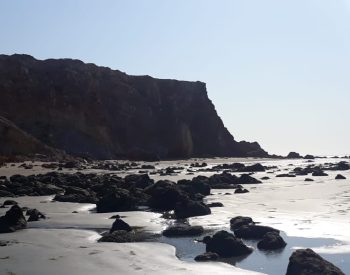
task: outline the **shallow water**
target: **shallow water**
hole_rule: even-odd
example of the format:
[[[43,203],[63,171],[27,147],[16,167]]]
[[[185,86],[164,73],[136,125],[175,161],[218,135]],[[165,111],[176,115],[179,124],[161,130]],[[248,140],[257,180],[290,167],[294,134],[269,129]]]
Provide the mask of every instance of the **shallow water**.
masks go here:
[[[241,257],[221,258],[220,261],[245,269],[265,273],[271,275],[276,275],[285,274],[288,264],[290,256],[296,247],[311,248],[311,249],[326,246],[333,246],[341,243],[335,239],[321,238],[313,238],[289,237],[281,231],[281,235],[287,243],[287,246],[283,249],[272,251],[265,251],[257,249],[257,245],[258,241],[254,240],[244,240],[244,243],[249,246],[255,248],[252,254]],[[196,239],[201,239],[205,234],[201,237],[169,238],[163,236],[157,239],[157,241],[166,243],[176,247],[176,254],[179,259],[190,262],[194,262],[194,257],[205,252],[205,244],[196,241]],[[338,254],[328,254],[318,253],[323,257],[337,266],[346,274],[350,274],[350,253]],[[222,229],[229,231],[227,228]]]

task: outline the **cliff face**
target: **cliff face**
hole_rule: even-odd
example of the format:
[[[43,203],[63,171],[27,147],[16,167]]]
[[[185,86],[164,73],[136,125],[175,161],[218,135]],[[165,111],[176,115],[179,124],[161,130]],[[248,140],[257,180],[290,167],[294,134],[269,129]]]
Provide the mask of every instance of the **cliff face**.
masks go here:
[[[267,156],[257,143],[236,142],[224,126],[207,94],[205,84],[200,82],[193,82],[155,79],[148,76],[129,76],[121,72],[71,59],[48,60],[40,61],[28,55],[0,55],[0,115],[10,121],[18,129],[39,141],[47,146],[65,151],[69,154],[103,159],[124,158],[153,158],[157,155],[161,158],[181,158],[205,156]],[[0,147],[7,146],[5,141]]]

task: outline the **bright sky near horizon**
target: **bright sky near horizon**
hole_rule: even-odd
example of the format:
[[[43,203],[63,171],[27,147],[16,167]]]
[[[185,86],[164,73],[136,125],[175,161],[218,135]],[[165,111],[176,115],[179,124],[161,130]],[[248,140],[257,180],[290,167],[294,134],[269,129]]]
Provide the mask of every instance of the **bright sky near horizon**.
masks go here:
[[[350,154],[350,76],[350,0],[219,0],[215,1],[193,0],[94,0],[34,0],[30,1],[12,0],[1,0],[0,5],[0,54],[28,53],[39,59],[68,57],[94,63],[136,75],[147,74],[156,77],[206,82],[209,96],[227,127],[237,140],[258,141],[269,153],[286,154],[290,151],[325,155],[340,154]]]

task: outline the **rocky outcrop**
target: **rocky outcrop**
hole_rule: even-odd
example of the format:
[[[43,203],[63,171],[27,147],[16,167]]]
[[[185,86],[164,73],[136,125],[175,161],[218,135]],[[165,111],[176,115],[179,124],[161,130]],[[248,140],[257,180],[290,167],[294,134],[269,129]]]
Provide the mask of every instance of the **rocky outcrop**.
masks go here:
[[[0,115],[6,123],[0,121],[0,131],[7,133],[0,136],[6,138],[0,142],[0,154],[53,153],[57,148],[71,155],[105,159],[123,158],[152,160],[160,158],[181,158],[207,156],[268,156],[258,143],[236,142],[232,136],[224,126],[212,103],[208,98],[205,84],[201,82],[193,82],[157,79],[147,76],[130,76],[119,71],[84,63],[78,60],[64,59],[39,61],[29,55],[0,55]]]

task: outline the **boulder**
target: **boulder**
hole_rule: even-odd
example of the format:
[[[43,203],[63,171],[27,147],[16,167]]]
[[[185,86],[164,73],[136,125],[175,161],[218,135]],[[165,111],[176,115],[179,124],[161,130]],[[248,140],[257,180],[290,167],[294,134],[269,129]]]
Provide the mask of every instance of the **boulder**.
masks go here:
[[[219,256],[217,253],[211,252],[207,252],[202,254],[201,254],[195,257],[194,260],[200,262],[210,261],[214,261],[218,260]]]
[[[133,230],[132,229],[129,224],[128,224],[121,219],[119,218],[121,217],[117,216],[113,224],[112,223],[112,228],[110,229],[110,233],[113,233],[115,231],[119,231],[121,230],[129,232]]]
[[[150,186],[145,189],[146,194],[150,195],[151,197],[149,200],[149,206],[157,210],[165,211],[174,210],[176,205],[181,201],[188,200],[188,196],[183,192],[179,190],[173,182],[169,181],[159,181],[154,184]]]
[[[162,232],[163,235],[167,237],[179,237],[194,236],[198,236],[204,233],[204,230],[202,226],[198,226],[180,225],[173,225],[175,226],[170,226]]]
[[[258,242],[257,246],[259,249],[266,250],[272,250],[284,248],[287,245],[283,238],[276,232],[269,232],[264,235],[262,240]]]
[[[328,174],[323,171],[319,170],[315,171],[312,173],[312,176],[328,176]]]
[[[34,191],[38,193],[39,195],[43,196],[48,195],[52,195],[62,193],[64,192],[64,189],[56,186],[52,184],[45,184],[40,182],[36,182],[35,184],[34,182]]]
[[[262,182],[247,174],[242,174],[238,180],[237,183],[240,184],[258,184],[262,183]]]
[[[12,192],[4,190],[0,190],[0,197],[15,197],[15,193],[14,195]]]
[[[232,234],[228,232],[224,231],[220,231],[216,233],[211,237],[205,237],[204,241],[206,245],[206,251],[216,253],[221,257],[225,257],[223,258],[230,257],[241,256],[249,254],[253,251],[253,249],[245,245],[241,240],[237,238]]]
[[[304,159],[312,160],[316,158],[312,155],[308,154],[305,156],[304,155]]]
[[[310,249],[298,249],[290,256],[287,270],[286,275],[346,275],[340,269],[331,263],[327,261]]]
[[[313,179],[309,178],[305,178],[306,183],[307,182],[310,182],[315,181]]]
[[[101,198],[96,204],[96,209],[98,213],[114,212],[123,211],[128,211],[135,210],[136,208],[136,199],[132,196],[128,190],[117,188],[119,189],[115,189],[115,192],[106,195]]]
[[[287,158],[294,159],[298,159],[303,157],[299,154],[300,153],[295,152],[290,152],[287,156]]]
[[[29,222],[35,221],[39,221],[39,219],[46,219],[46,216],[42,213],[36,209],[28,209],[26,213],[27,216],[29,216],[28,221]]]
[[[27,222],[24,216],[21,208],[17,205],[13,205],[6,213],[5,215],[0,217],[0,233],[10,233],[15,231],[18,230],[26,228],[27,224]]]
[[[275,229],[271,227],[259,225],[243,225],[236,229],[234,229],[235,236],[240,238],[249,239],[259,239],[263,238],[266,233],[270,232],[274,232],[279,233],[279,230]]]
[[[155,182],[147,175],[149,174],[130,174],[132,175],[127,175],[125,178],[125,186],[123,186],[127,189],[134,188],[138,188],[143,189],[153,184]]]
[[[137,238],[136,237],[135,233],[131,231],[130,232],[123,230],[116,230],[101,237],[98,241],[99,242],[111,242],[122,243],[135,242]]]
[[[185,189],[181,189],[188,193],[192,194],[192,195],[197,193],[201,194],[205,196],[210,194],[211,189],[208,183],[208,180],[202,180],[198,177],[196,177],[191,180],[179,180],[177,183],[177,184],[180,188],[182,187]]]
[[[237,188],[234,193],[237,194],[249,193],[250,192],[246,189],[242,188]]]
[[[248,166],[243,167],[239,169],[236,170],[239,172],[263,172],[265,171],[265,167],[261,164],[259,163],[258,163]]]
[[[250,217],[240,216],[239,216],[232,218],[230,221],[230,226],[232,230],[237,229],[242,226],[245,225],[249,225],[254,224],[253,219]]]
[[[347,179],[346,178],[346,177],[340,174],[339,174],[334,178],[337,180]]]
[[[203,203],[198,201],[187,200],[176,204],[176,206],[174,212],[175,216],[179,219],[189,218],[190,217],[207,215],[211,214],[211,211],[209,207]]]

